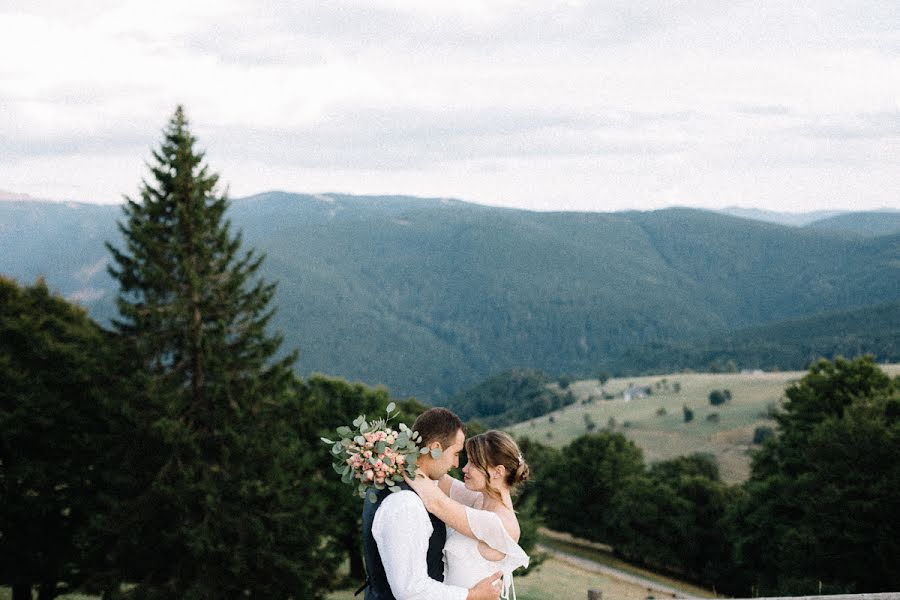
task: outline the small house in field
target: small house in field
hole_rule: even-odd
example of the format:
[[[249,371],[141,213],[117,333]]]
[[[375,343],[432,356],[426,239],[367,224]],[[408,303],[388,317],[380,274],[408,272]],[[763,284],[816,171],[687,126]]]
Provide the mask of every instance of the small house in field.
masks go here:
[[[623,392],[623,400],[626,402],[639,398],[644,398],[652,394],[652,389],[648,386],[631,386]]]

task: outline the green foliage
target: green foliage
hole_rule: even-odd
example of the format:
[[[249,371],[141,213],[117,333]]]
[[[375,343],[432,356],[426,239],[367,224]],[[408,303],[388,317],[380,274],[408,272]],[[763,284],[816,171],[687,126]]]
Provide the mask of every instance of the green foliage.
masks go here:
[[[725,403],[727,399],[725,395],[722,391],[718,390],[714,390],[709,393],[708,399],[709,398],[710,405],[717,406]]]
[[[752,577],[751,583],[765,594],[786,594],[823,593],[888,591],[900,587],[900,577],[895,567],[900,551],[900,518],[896,509],[896,490],[900,488],[900,425],[889,407],[900,398],[900,380],[890,380],[868,356],[852,361],[818,362],[801,381],[788,388],[784,412],[778,415],[779,435],[768,440],[754,459],[753,472],[729,519],[735,532],[735,555],[738,566]]]
[[[690,408],[685,405],[684,404],[682,408],[683,414],[683,421],[686,423],[691,422],[694,418],[694,411]]]
[[[765,426],[759,426],[754,429],[753,444],[762,444],[775,436],[775,432],[773,428]]]
[[[596,541],[607,541],[613,533],[607,509],[616,491],[629,478],[640,474],[644,470],[641,450],[619,433],[601,432],[580,437],[557,453],[544,452],[548,463],[541,468],[542,481],[538,492],[539,500],[548,526],[556,530],[568,532]]]
[[[715,462],[705,456],[695,455],[655,464],[646,473],[627,479],[613,499],[610,507],[611,535],[609,539],[618,554],[660,570],[673,572],[707,585],[718,585],[731,570],[730,550],[724,520],[732,492],[719,479]]]
[[[513,370],[490,378],[477,386],[446,400],[446,406],[458,414],[462,420],[477,419],[492,427],[499,427],[539,416],[575,402],[575,398],[570,392],[562,393],[547,386],[551,381],[539,372],[528,370]]]
[[[43,282],[23,288],[0,276],[0,466],[0,579],[0,583],[20,588],[41,587],[41,598],[51,598],[59,591],[82,585],[86,573],[96,567],[91,526],[92,515],[103,508],[102,496],[110,489],[112,469],[118,468],[114,454],[116,412],[113,406],[119,395],[127,392],[127,362],[117,355],[115,339],[87,317],[85,311],[50,293]]]
[[[329,585],[338,557],[322,550],[323,530],[330,511],[325,499],[318,498],[318,424],[306,416],[304,400],[294,392],[293,354],[274,360],[282,339],[267,332],[275,286],[257,278],[263,259],[253,251],[241,252],[241,234],[233,234],[225,215],[229,201],[216,192],[217,176],[209,173],[179,106],[165,130],[163,143],[153,154],[152,177],[141,186],[139,201],[128,199],[120,229],[125,242],[121,250],[108,243],[115,264],[109,271],[121,286],[117,303],[121,316],[115,323],[146,378],[143,393],[123,401],[150,453],[133,469],[143,477],[135,494],[121,501],[103,524],[116,538],[106,585],[137,581],[126,595],[138,598],[281,597],[320,598]]]

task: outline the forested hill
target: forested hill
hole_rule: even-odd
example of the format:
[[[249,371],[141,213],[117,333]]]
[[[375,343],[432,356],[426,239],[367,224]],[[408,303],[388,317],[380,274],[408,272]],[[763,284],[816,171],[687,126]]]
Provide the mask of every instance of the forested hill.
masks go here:
[[[244,229],[245,243],[267,253],[263,276],[279,282],[275,326],[286,334],[286,346],[300,348],[300,372],[319,371],[373,384],[385,383],[398,395],[414,394],[426,400],[438,399],[507,369],[532,368],[549,374],[594,372],[618,361],[624,352],[650,344],[724,335],[739,329],[900,300],[900,235],[860,238],[812,228],[794,228],[691,209],[614,213],[542,213],[485,207],[456,201],[394,197],[311,196],[272,192],[234,201],[230,214],[236,228]],[[119,207],[21,202],[0,202],[0,272],[27,283],[43,275],[51,288],[83,303],[101,321],[113,315],[114,288],[106,273],[104,239],[119,243],[115,225]]]
[[[900,211],[864,212],[838,215],[812,222],[807,226],[812,228],[835,231],[841,231],[866,236],[877,236],[893,234],[900,232]]]

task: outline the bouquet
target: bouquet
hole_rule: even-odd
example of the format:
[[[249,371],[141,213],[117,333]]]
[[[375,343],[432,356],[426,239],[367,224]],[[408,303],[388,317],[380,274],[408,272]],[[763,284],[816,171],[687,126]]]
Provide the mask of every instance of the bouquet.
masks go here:
[[[404,473],[414,479],[416,472],[416,460],[420,454],[428,452],[427,448],[419,448],[422,439],[418,432],[412,430],[400,422],[396,431],[387,424],[400,413],[392,414],[397,406],[392,402],[386,407],[387,417],[367,422],[365,415],[361,415],[352,422],[353,427],[341,426],[336,430],[341,439],[337,441],[322,437],[323,442],[332,446],[331,453],[336,459],[332,466],[341,477],[342,482],[356,486],[360,497],[366,497],[373,503],[377,501],[376,490],[388,489],[392,492],[400,491],[399,484],[404,481]],[[435,449],[431,451],[432,457],[439,458],[442,451]]]

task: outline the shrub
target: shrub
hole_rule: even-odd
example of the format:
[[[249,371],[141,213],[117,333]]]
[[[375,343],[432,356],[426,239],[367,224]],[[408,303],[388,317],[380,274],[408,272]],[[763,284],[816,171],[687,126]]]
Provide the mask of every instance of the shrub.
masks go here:
[[[753,438],[753,444],[763,444],[767,440],[775,436],[775,432],[772,427],[764,426],[760,426],[755,428]]]
[[[709,400],[710,404],[714,406],[718,406],[725,403],[730,397],[730,391],[726,397],[727,389],[725,392],[718,390],[712,390],[709,395]]]

